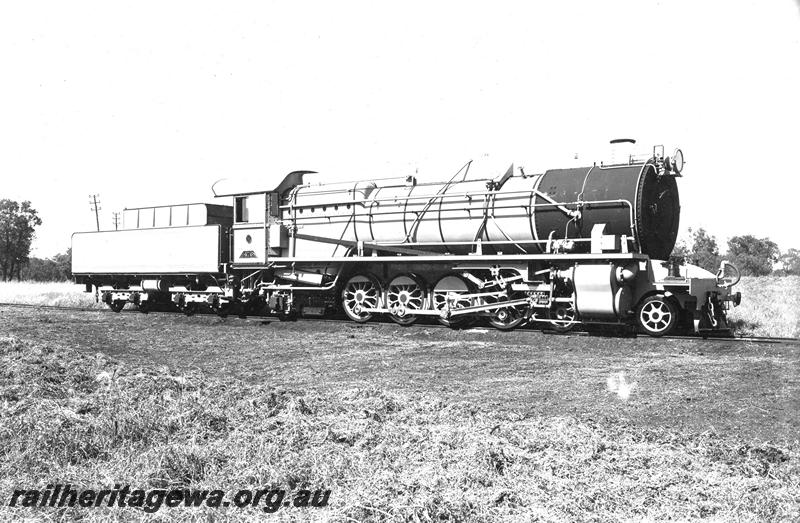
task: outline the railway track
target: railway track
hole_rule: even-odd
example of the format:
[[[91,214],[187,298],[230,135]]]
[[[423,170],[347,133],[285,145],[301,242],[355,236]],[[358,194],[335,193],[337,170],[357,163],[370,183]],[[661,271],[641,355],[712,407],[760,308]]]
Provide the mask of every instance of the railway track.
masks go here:
[[[663,339],[679,340],[683,339],[688,340],[725,341],[763,343],[800,344],[800,339],[792,338],[743,336],[739,337],[705,337],[693,335],[672,335],[663,337]],[[80,312],[99,312],[111,314],[116,314],[108,308],[24,304],[0,302],[0,307],[8,308],[69,311]],[[334,323],[351,323],[355,325],[364,325],[355,323],[348,319],[344,318],[299,318],[293,321],[305,322]],[[582,331],[573,331],[567,334],[561,334],[549,331],[543,331],[548,334],[592,337],[597,334]],[[392,326],[397,326],[397,324],[388,319],[381,318],[371,321],[369,325]],[[445,329],[450,328],[435,322],[417,325],[427,328]],[[179,311],[152,311],[147,314],[165,314],[184,315]],[[277,320],[277,318],[270,316],[249,316],[248,318],[263,320],[268,319]],[[124,309],[120,313],[138,313],[138,311],[131,309]],[[527,326],[523,326],[519,329],[541,330]],[[638,334],[637,337],[650,338],[644,334]],[[482,329],[482,327],[472,327],[472,329]]]

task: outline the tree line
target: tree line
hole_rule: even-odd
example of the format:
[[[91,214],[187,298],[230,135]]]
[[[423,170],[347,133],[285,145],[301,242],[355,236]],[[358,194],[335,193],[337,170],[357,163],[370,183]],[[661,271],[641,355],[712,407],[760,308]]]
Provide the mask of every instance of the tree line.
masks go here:
[[[71,278],[71,249],[50,258],[44,258],[31,257],[30,253],[36,228],[43,223],[37,212],[32,206],[30,201],[19,202],[8,199],[0,199],[0,270],[2,281],[19,280],[50,281],[63,281]]]
[[[57,254],[51,258],[44,259],[35,257],[31,257],[28,263],[21,272],[21,276],[23,280],[34,281],[64,281],[72,278],[71,265],[71,248],[64,253]]]
[[[778,275],[800,275],[800,250],[792,248],[782,253],[776,243],[767,238],[760,238],[750,235],[734,236],[727,241],[727,253],[721,256],[716,238],[701,227],[695,230],[689,229],[690,236],[688,240],[679,242],[674,249],[672,257],[715,272],[723,259],[730,261],[745,275],[753,276]],[[0,268],[3,280],[63,281],[71,278],[71,249],[50,258],[29,257],[36,228],[43,222],[29,201],[18,202],[3,198],[0,202]]]
[[[672,257],[703,268],[712,272],[716,272],[722,260],[727,260],[734,264],[744,276],[789,275],[800,275],[800,250],[792,248],[782,253],[777,244],[768,238],[760,238],[750,235],[734,236],[727,240],[727,252],[724,256],[720,254],[716,238],[701,227],[693,231],[690,227],[689,232],[690,236],[688,241],[682,241],[678,243],[672,253]]]
[[[3,282],[14,278],[22,280],[22,271],[28,265],[30,260],[29,256],[32,243],[35,236],[35,228],[43,223],[29,201],[18,202],[8,199],[1,199],[0,204],[0,267]]]

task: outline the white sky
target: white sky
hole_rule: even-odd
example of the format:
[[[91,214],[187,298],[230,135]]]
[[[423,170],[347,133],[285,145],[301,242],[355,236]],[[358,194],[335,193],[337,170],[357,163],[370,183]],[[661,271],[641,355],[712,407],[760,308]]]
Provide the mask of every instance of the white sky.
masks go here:
[[[111,212],[125,207],[212,200],[210,184],[222,177],[260,177],[278,182],[288,170],[317,169],[319,179],[365,179],[418,172],[420,180],[448,179],[466,160],[488,157],[491,165],[523,164],[528,172],[573,165],[576,151],[585,165],[605,158],[609,138],[633,137],[646,147],[656,144],[682,148],[688,160],[681,188],[683,228],[703,226],[721,241],[734,234],[769,236],[783,249],[800,246],[798,199],[800,172],[795,156],[800,143],[800,8],[794,0],[657,2],[637,0],[629,2],[294,2],[3,2],[0,15],[0,198],[30,199],[43,218],[34,253],[46,257],[67,249],[71,232],[95,229],[87,194],[101,194],[101,227],[112,228]]]

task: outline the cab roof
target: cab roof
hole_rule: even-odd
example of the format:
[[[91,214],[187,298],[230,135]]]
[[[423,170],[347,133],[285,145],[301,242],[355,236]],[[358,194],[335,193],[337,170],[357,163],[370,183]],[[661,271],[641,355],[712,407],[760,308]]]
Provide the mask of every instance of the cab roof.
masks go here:
[[[286,175],[282,181],[276,187],[260,185],[256,182],[237,179],[220,179],[212,185],[212,191],[215,197],[236,196],[268,193],[275,192],[281,194],[295,186],[303,184],[303,176],[306,174],[312,174],[316,171],[300,170],[302,171],[293,171]]]

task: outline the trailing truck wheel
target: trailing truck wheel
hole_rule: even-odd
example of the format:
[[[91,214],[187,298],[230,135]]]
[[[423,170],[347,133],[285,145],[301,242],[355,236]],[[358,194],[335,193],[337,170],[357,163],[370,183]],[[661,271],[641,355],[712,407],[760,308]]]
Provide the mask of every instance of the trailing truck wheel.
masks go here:
[[[519,305],[515,307],[500,308],[490,312],[491,315],[488,318],[488,323],[493,327],[499,330],[508,331],[520,326],[526,319],[526,305]],[[504,301],[510,301],[506,295],[499,298],[495,297],[485,297],[483,301],[487,304],[492,304]],[[526,297],[522,293],[514,293],[510,299],[515,300]]]
[[[389,316],[394,322],[404,326],[413,324],[420,316],[412,314],[408,311],[421,310],[428,309],[428,298],[424,282],[418,276],[411,274],[403,274],[394,277],[387,286],[384,302],[387,308],[391,311]]]
[[[641,331],[651,336],[656,337],[667,335],[673,331],[678,321],[678,309],[673,301],[662,295],[654,295],[644,299],[637,309],[636,317],[638,326]]]
[[[345,284],[342,291],[342,305],[344,310],[348,317],[354,321],[361,323],[367,322],[373,317],[373,313],[364,311],[363,309],[372,309],[380,307],[381,297],[382,293],[380,285],[377,279],[370,275],[364,274],[357,274],[350,278]]]
[[[439,279],[433,288],[432,295],[432,308],[439,311],[444,311],[449,308],[451,310],[470,307],[473,305],[472,298],[460,298],[459,295],[465,295],[474,293],[474,288],[472,284],[462,276],[457,274],[449,274]],[[440,316],[437,318],[440,323],[451,328],[457,328],[464,325],[469,319],[468,315],[460,315],[458,316]]]
[[[549,312],[550,320],[550,328],[559,333],[567,333],[574,329],[577,323],[575,309],[572,303],[561,302],[563,303],[556,303]]]

